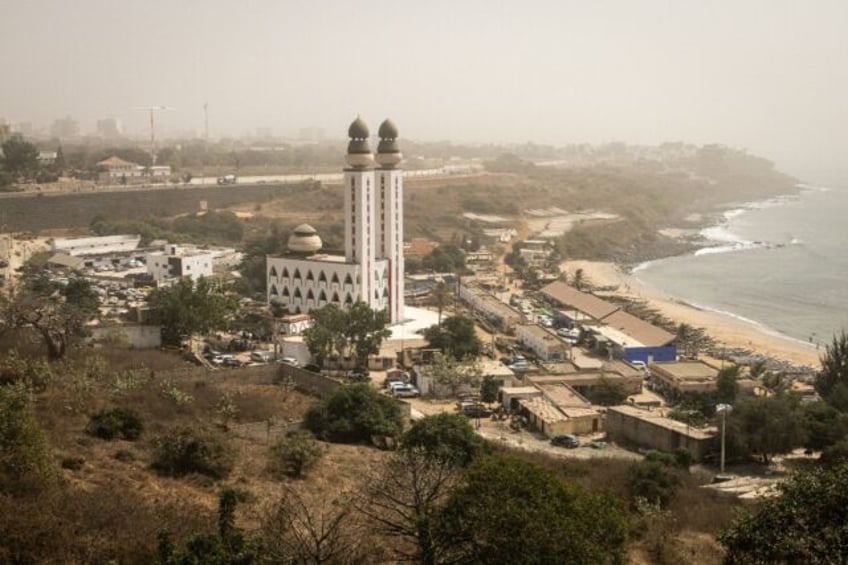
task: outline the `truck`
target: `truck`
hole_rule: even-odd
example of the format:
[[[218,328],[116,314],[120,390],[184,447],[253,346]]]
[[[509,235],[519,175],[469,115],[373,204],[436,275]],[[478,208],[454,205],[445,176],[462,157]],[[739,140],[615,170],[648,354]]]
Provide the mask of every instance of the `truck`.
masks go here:
[[[232,174],[227,174],[229,175],[225,175],[218,177],[217,182],[218,185],[225,185],[236,184],[236,180],[237,180],[236,176]]]

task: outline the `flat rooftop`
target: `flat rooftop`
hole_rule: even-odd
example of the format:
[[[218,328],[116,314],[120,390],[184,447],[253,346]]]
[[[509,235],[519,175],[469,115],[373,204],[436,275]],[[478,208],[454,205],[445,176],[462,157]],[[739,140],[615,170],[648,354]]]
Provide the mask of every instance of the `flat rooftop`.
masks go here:
[[[697,440],[706,440],[712,438],[718,429],[714,427],[700,428],[696,428],[689,426],[685,423],[665,417],[661,411],[657,410],[648,410],[626,405],[621,405],[607,408],[608,413],[616,413],[641,420],[662,428],[673,431]]]
[[[713,380],[717,378],[719,371],[716,367],[707,364],[700,361],[679,361],[677,362],[664,362],[652,363],[648,366],[652,372],[660,373],[679,380],[689,380],[694,381]]]

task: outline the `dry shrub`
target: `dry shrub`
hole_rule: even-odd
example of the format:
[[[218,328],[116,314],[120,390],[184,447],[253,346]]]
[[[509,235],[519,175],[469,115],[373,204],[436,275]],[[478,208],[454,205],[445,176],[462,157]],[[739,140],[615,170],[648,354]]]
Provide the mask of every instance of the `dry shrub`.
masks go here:
[[[144,498],[126,485],[109,484],[88,490],[73,490],[44,494],[23,499],[0,496],[0,562],[35,563],[151,563],[156,561],[155,549],[156,533],[160,528],[168,528],[180,540],[197,531],[211,531],[214,527],[214,516],[207,510],[188,499],[161,501]]]

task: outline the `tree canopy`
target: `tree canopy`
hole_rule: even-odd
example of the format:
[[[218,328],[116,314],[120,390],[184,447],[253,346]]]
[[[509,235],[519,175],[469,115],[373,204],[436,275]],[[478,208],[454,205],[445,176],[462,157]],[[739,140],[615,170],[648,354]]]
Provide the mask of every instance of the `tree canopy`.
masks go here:
[[[399,406],[393,399],[381,394],[366,383],[338,387],[332,394],[324,398],[307,412],[304,422],[305,427],[315,435],[325,440],[340,443],[348,443],[369,442],[373,436],[386,436],[395,437],[400,434],[402,427],[402,418]]]
[[[848,462],[831,469],[813,468],[798,472],[784,483],[778,485],[779,496],[763,500],[753,513],[737,519],[730,528],[719,537],[720,542],[727,548],[726,563],[732,564],[803,563],[843,563],[848,552],[848,489],[844,488],[848,480]]]
[[[458,315],[446,318],[441,325],[434,325],[426,329],[424,335],[430,347],[440,349],[445,354],[460,360],[470,357],[478,357],[482,349],[482,344],[477,334],[473,319]]]
[[[779,395],[775,396],[747,398],[736,403],[727,419],[727,436],[729,444],[742,453],[758,456],[766,465],[772,455],[786,453],[804,444],[805,438],[804,424],[800,411],[797,398],[789,395]]]
[[[831,344],[826,345],[824,354],[821,358],[821,370],[817,377],[815,385],[816,391],[830,404],[842,412],[848,412],[848,334],[844,330],[838,335],[834,336]]]
[[[170,287],[157,289],[150,294],[148,301],[154,322],[161,325],[163,342],[178,345],[184,336],[189,336],[194,333],[206,333],[225,326],[228,316],[235,312],[237,305],[236,297],[228,294],[219,286],[209,279],[201,278],[195,282],[185,276]]]
[[[388,316],[385,311],[372,310],[365,302],[358,301],[347,309],[343,309],[333,303],[312,311],[313,325],[304,332],[305,342],[310,352],[320,366],[331,357],[343,358],[353,356],[359,365],[365,365],[369,355],[378,353],[383,340],[392,334],[387,328]]]
[[[18,135],[14,135],[2,143],[2,150],[3,156],[0,162],[5,170],[14,178],[31,178],[37,171],[39,167],[39,163],[38,159],[39,153],[35,145],[24,140],[22,136]]]
[[[516,457],[497,455],[480,459],[471,466],[462,486],[453,491],[442,511],[441,527],[452,536],[457,561],[487,564],[515,563],[536,564],[559,563],[623,563],[628,529],[627,513],[621,500],[609,494],[589,492],[567,482],[555,473]]]
[[[428,416],[415,422],[410,429],[405,432],[401,439],[401,450],[409,450],[420,451],[430,457],[451,461],[464,466],[469,464],[477,457],[490,451],[490,447],[486,441],[475,432],[467,418],[460,414],[441,413],[436,415]]]

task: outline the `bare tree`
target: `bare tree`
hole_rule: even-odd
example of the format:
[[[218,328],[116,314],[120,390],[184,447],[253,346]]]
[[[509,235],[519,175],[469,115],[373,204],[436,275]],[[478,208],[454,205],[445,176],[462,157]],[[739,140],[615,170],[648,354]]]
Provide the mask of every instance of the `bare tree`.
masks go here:
[[[394,549],[402,560],[414,560],[427,565],[445,562],[447,551],[446,543],[437,527],[438,508],[460,479],[460,471],[454,463],[444,458],[429,457],[420,451],[400,451],[373,473],[357,501],[357,507],[369,520],[376,531],[387,536],[399,539],[402,543]]]
[[[344,493],[334,498],[324,497],[306,498],[290,486],[284,486],[282,495],[269,510],[263,521],[263,533],[270,560],[275,563],[306,563],[310,564],[341,563],[359,563],[364,561],[361,540],[355,521],[355,509],[349,496]]]
[[[57,291],[47,296],[26,290],[16,293],[2,303],[2,326],[8,329],[29,327],[39,336],[47,348],[48,358],[53,361],[63,358],[68,348],[74,340],[85,334],[85,323],[90,316],[80,308],[70,303]]]

